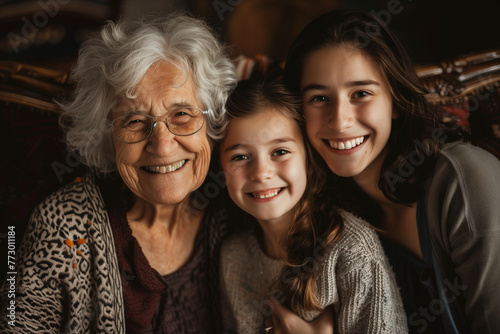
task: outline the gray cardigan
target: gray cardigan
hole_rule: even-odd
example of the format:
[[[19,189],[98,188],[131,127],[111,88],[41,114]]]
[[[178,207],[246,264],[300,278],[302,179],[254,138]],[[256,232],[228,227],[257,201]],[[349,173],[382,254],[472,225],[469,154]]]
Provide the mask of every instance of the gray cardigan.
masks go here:
[[[485,151],[469,144],[453,143],[444,147],[439,158],[433,175],[426,185],[426,208],[430,239],[435,257],[443,273],[442,298],[458,305],[458,310],[451,309],[452,316],[459,320],[463,316],[472,333],[500,333],[500,259],[499,255],[500,239],[500,162],[497,158]]]
[[[332,305],[334,311],[336,332],[343,333],[385,333],[390,334],[407,333],[406,317],[395,279],[377,235],[367,222],[347,212],[342,212],[346,229],[341,237],[327,252],[323,258],[318,258],[315,266],[318,272],[316,284],[318,301],[322,309]],[[272,314],[267,298],[272,294],[279,302],[283,295],[280,290],[270,285],[278,276],[282,267],[282,261],[268,258],[261,249],[253,233],[246,232],[233,235],[223,243],[221,251],[221,287],[223,311],[223,318],[225,333],[262,333],[265,319]],[[319,316],[320,312],[299,310],[299,315],[309,321]],[[285,279],[293,273],[286,273],[281,279]]]

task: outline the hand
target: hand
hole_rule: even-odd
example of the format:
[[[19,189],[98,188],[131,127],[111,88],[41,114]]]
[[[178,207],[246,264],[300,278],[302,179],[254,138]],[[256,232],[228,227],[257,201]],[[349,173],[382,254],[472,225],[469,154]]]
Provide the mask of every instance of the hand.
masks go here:
[[[320,316],[312,322],[308,322],[304,320],[290,310],[279,303],[279,302],[271,298],[274,308],[274,312],[271,317],[266,322],[266,327],[273,326],[272,330],[268,333],[279,334],[294,334],[298,333],[303,334],[330,334],[334,333],[334,314],[331,307],[326,308]]]

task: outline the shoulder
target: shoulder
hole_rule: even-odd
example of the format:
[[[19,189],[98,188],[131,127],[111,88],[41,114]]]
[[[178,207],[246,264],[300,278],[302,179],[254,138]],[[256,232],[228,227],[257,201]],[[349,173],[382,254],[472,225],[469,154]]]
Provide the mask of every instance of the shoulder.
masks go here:
[[[384,257],[384,253],[380,243],[379,238],[375,230],[368,222],[352,213],[345,211],[340,211],[344,222],[344,229],[340,238],[332,248],[330,253],[341,252],[344,254],[344,259],[360,260],[363,259],[369,260]]]
[[[47,211],[66,210],[64,208],[76,206],[80,207],[90,201],[102,201],[99,190],[94,181],[93,177],[90,175],[80,179],[76,180],[62,187],[44,199],[37,207],[38,210],[43,211]]]
[[[104,204],[98,188],[95,184],[92,176],[87,176],[81,180],[77,180],[64,186],[47,197],[36,207],[32,218],[38,215],[48,221],[55,223],[60,223],[63,221],[70,223],[75,219],[79,220],[78,217],[85,218],[91,221],[94,217],[94,213],[98,211],[104,211]]]
[[[500,161],[495,156],[479,147],[467,143],[459,142],[456,142],[445,145],[441,151],[437,161],[437,167],[443,167],[455,172],[460,177],[475,177],[473,176],[482,177],[478,172],[488,175],[499,175]]]
[[[317,281],[319,303],[323,306],[338,304],[346,313],[378,309],[382,318],[387,319],[389,323],[396,323],[392,315],[397,314],[399,317],[398,324],[404,322],[404,316],[400,296],[396,286],[395,278],[376,232],[367,222],[351,213],[343,211],[341,214],[344,220],[344,230],[342,236],[331,248],[319,263]],[[344,324],[340,327],[348,325]]]
[[[480,233],[488,231],[492,228],[500,229],[500,227],[490,226],[491,219],[477,219],[481,217],[500,217],[500,161],[490,153],[478,147],[459,142],[445,145],[437,160],[434,172],[427,188],[427,206],[432,218],[433,211],[438,215],[445,210],[451,213],[458,204],[473,233]]]
[[[255,246],[257,242],[250,231],[238,231],[240,232],[235,232],[224,239],[222,243],[221,250],[221,256],[223,260],[229,261],[230,259],[234,259],[244,257],[248,257],[252,254],[252,250]]]
[[[29,248],[40,247],[44,242],[56,247],[65,243],[72,245],[84,235],[92,233],[93,239],[97,240],[105,234],[105,238],[109,238],[108,223],[108,216],[98,188],[91,178],[73,182],[61,188],[44,199],[35,209],[32,214],[24,236],[24,246]],[[76,247],[69,247],[73,250]]]
[[[344,220],[344,229],[339,239],[327,249],[326,253],[319,259],[319,276],[329,277],[328,280],[334,279],[339,280],[347,279],[348,275],[359,275],[355,273],[365,273],[360,276],[371,276],[370,272],[376,268],[383,267],[389,268],[386,256],[381,244],[378,236],[374,229],[369,223],[349,212],[341,211],[341,214]]]

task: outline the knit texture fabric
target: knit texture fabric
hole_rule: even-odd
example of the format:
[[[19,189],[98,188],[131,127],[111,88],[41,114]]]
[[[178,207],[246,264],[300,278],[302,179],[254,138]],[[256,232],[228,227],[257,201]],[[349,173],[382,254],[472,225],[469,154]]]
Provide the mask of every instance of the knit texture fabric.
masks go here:
[[[318,301],[322,309],[332,305],[335,315],[335,332],[344,333],[408,333],[406,319],[399,291],[393,274],[376,233],[366,222],[348,212],[342,212],[345,225],[345,229],[341,237],[317,263],[318,275],[316,280]],[[267,298],[272,295],[277,299],[283,298],[283,294],[279,289],[271,287],[282,267],[281,261],[271,259],[264,254],[253,233],[240,233],[232,236],[224,242],[221,252],[221,289],[223,305],[224,328],[227,332],[248,333],[262,333],[265,319],[273,313]],[[306,311],[299,307],[299,316],[308,321],[314,320],[321,312]]]

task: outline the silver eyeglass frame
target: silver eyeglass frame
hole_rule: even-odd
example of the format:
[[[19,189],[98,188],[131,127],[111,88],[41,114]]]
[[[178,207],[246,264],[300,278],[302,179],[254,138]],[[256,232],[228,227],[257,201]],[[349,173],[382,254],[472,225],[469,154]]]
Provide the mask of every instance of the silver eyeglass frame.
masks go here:
[[[159,121],[154,119],[164,117],[171,112],[172,112],[178,109],[173,109],[175,110],[170,111],[163,115],[159,116],[152,116],[147,114],[139,113],[131,113],[120,116],[114,119],[111,123],[112,132],[114,137],[120,142],[127,144],[133,144],[137,143],[142,142],[149,139],[153,134],[157,124]],[[114,123],[118,120],[123,118],[129,115],[133,115],[134,114],[145,116],[153,123],[148,134],[145,138],[138,141],[130,142],[124,141],[118,138],[115,132],[115,128]],[[169,132],[176,136],[182,136],[182,137],[194,135],[198,133],[202,129],[205,122],[206,116],[210,111],[210,109],[203,110],[200,108],[192,106],[188,106],[184,107],[177,108],[179,109],[198,109],[202,114],[204,116],[200,128],[194,132],[189,134],[178,134],[172,131],[167,121],[167,116],[164,121],[159,122],[164,122]]]

